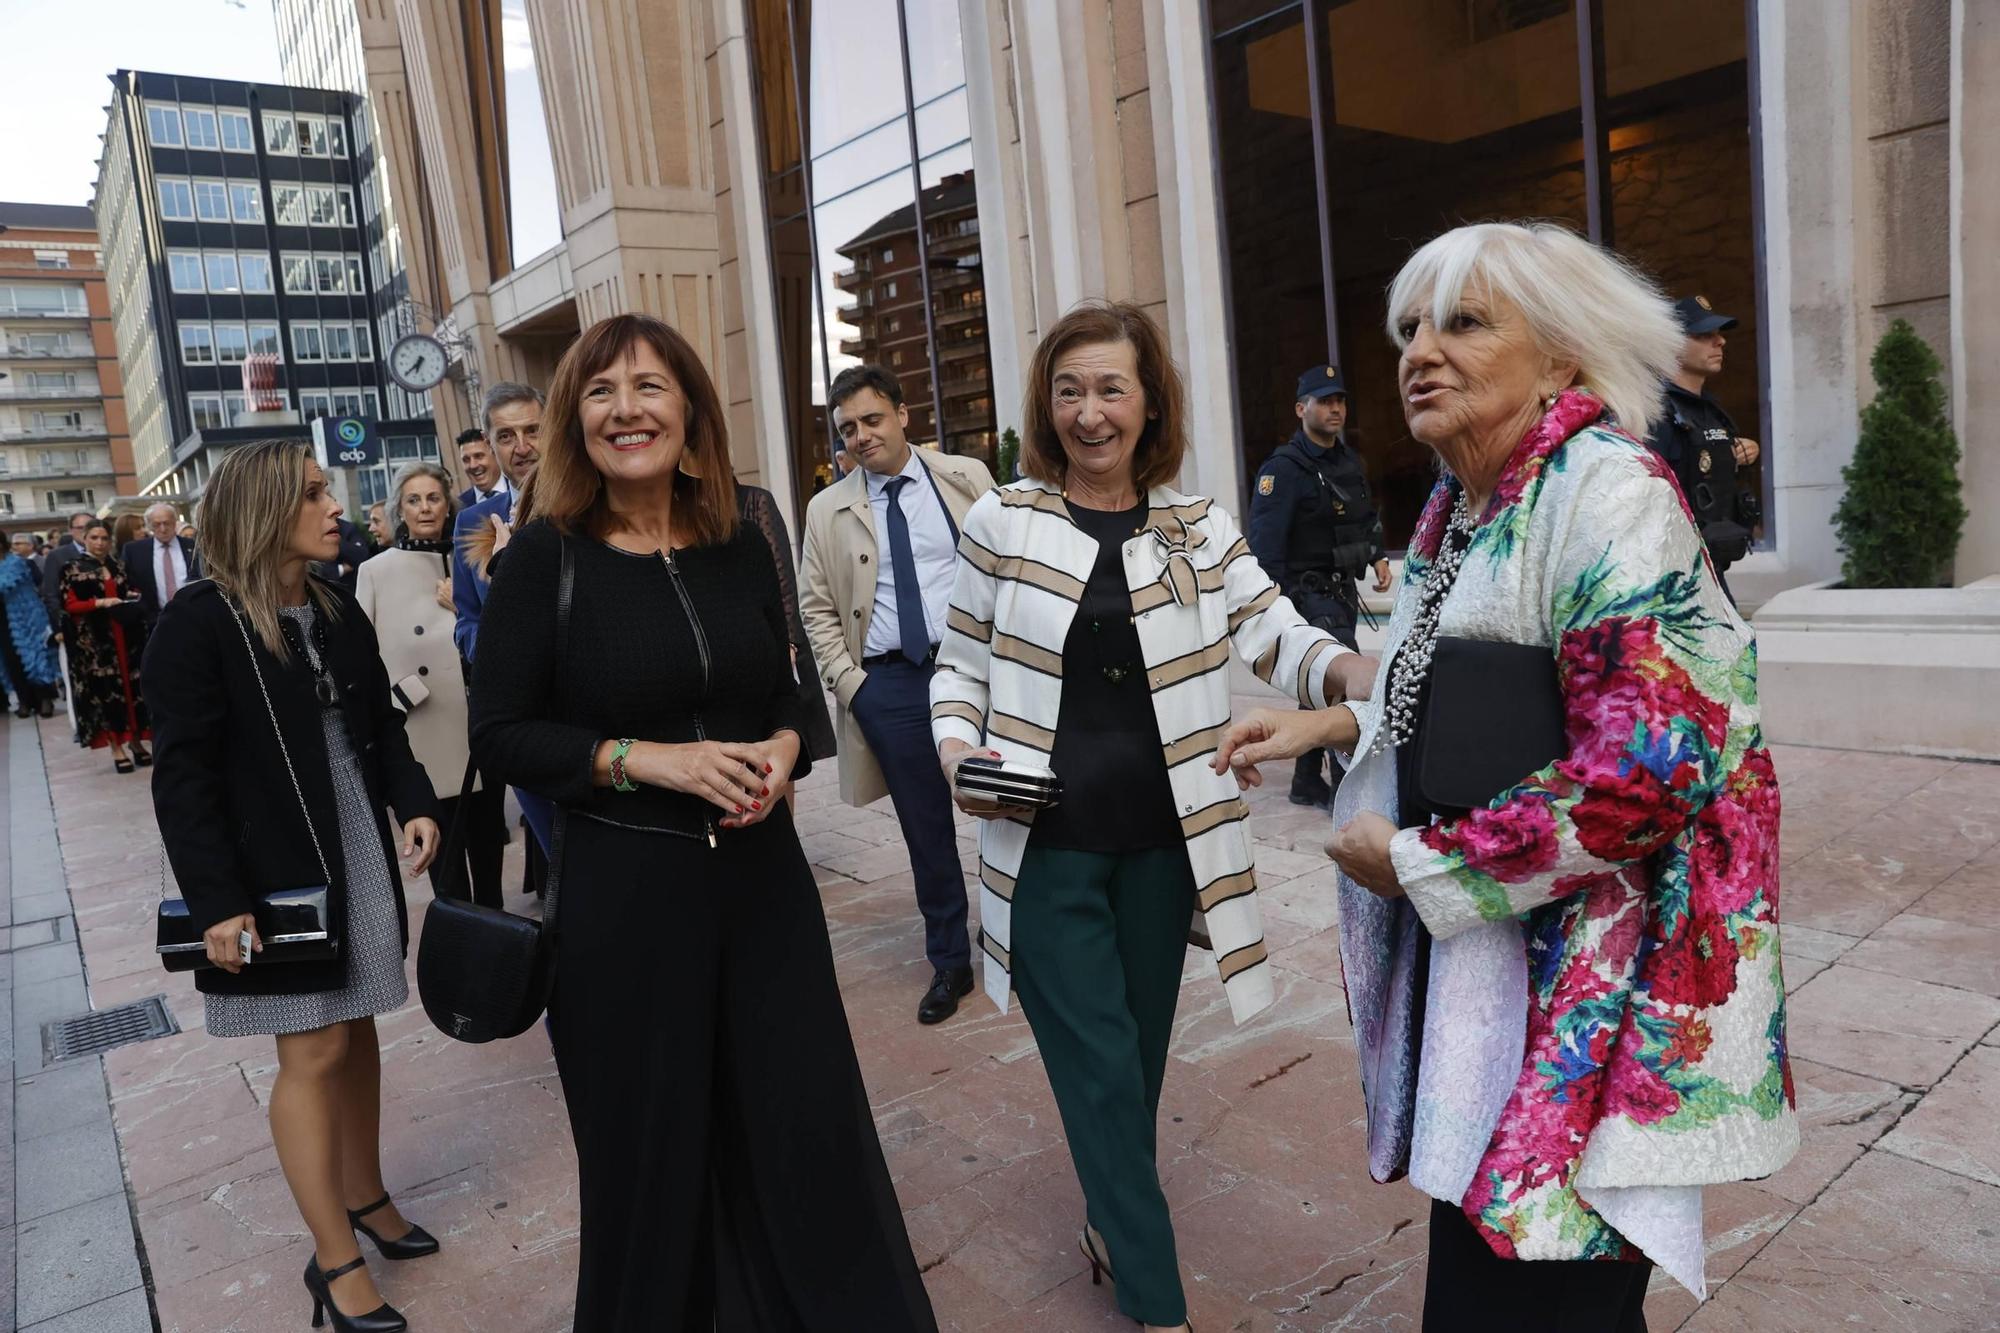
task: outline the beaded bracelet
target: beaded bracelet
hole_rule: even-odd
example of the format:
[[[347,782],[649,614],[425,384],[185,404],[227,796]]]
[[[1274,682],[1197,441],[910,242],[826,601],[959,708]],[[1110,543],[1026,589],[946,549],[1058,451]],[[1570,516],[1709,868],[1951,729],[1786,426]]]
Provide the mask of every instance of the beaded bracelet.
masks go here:
[[[609,770],[613,789],[622,792],[636,792],[636,785],[629,780],[626,769],[626,757],[636,741],[633,737],[616,740],[609,764]]]

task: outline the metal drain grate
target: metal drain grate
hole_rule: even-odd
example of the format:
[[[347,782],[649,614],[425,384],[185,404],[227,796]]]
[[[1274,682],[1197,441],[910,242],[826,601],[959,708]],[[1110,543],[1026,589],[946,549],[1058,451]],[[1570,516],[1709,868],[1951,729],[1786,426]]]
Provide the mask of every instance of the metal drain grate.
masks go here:
[[[48,1023],[43,1026],[44,1062],[51,1063],[84,1055],[100,1053],[122,1045],[155,1039],[176,1033],[180,1030],[166,1007],[164,995]]]

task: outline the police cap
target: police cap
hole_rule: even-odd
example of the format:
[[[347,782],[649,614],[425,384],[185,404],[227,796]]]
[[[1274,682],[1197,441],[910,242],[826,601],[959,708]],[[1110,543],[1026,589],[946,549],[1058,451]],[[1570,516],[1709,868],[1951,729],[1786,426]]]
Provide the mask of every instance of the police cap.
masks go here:
[[[1345,396],[1345,389],[1337,367],[1330,364],[1320,364],[1307,370],[1298,377],[1296,400],[1301,401],[1335,395]]]
[[[1719,313],[1714,310],[1705,296],[1696,295],[1678,300],[1673,307],[1685,334],[1694,336],[1735,328],[1739,322],[1736,318]]]

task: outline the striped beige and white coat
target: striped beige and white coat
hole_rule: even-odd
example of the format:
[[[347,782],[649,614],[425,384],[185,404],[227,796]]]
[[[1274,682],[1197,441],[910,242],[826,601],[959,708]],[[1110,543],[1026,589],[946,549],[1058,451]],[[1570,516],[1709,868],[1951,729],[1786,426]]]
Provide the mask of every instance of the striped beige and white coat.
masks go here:
[[[1147,526],[1122,546],[1122,558],[1160,738],[1198,895],[1196,933],[1210,940],[1234,1017],[1240,1024],[1272,1002],[1273,990],[1256,897],[1246,806],[1231,775],[1214,773],[1210,764],[1231,719],[1228,661],[1232,645],[1258,676],[1314,708],[1326,706],[1325,668],[1346,648],[1302,619],[1256,562],[1232,517],[1210,500],[1158,486],[1149,492]],[[1009,759],[1046,766],[1051,759],[1063,685],[1063,647],[1100,547],[1073,523],[1056,488],[1028,479],[984,495],[966,515],[947,625],[931,687],[933,737],[989,747]],[[1026,817],[983,821],[980,838],[982,943],[986,991],[1004,1011],[1010,995],[1010,912],[1032,821]]]

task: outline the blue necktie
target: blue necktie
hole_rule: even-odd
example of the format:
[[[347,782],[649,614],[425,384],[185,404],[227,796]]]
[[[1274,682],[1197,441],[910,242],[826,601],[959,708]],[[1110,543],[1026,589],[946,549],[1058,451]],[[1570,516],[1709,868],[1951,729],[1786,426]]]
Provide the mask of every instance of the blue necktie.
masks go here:
[[[900,491],[912,481],[907,477],[897,477],[887,483],[887,522],[902,653],[912,663],[921,665],[927,660],[931,647],[926,614],[916,568],[908,521],[900,503]]]

